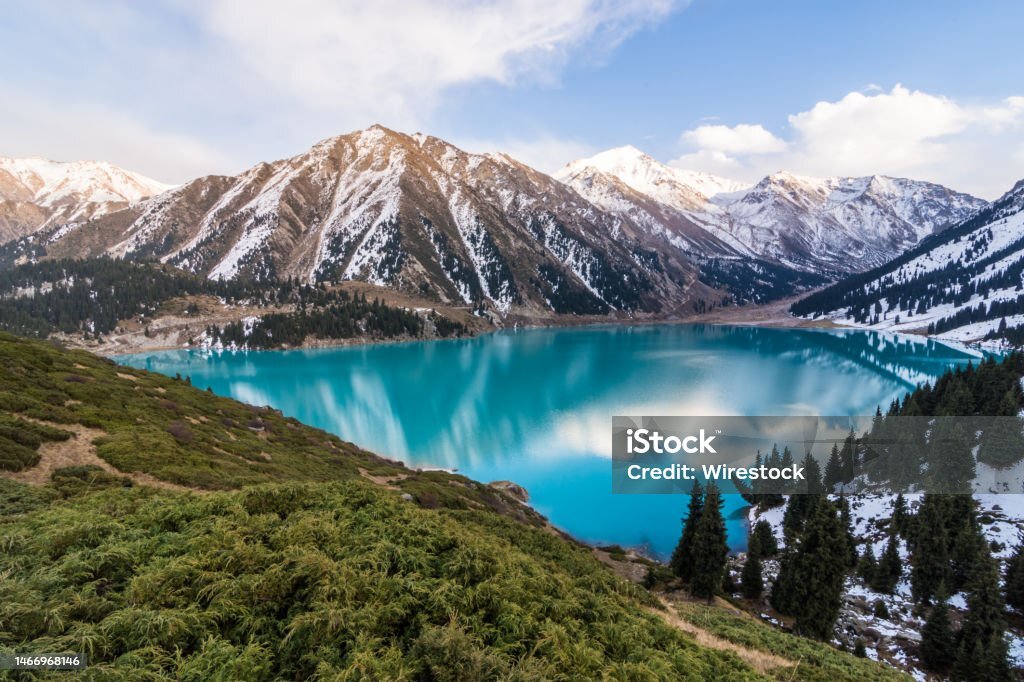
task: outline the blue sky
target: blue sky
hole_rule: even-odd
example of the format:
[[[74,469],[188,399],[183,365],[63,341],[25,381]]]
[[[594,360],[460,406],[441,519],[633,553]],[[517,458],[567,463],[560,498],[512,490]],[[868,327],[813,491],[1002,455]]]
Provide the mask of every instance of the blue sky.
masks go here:
[[[0,83],[8,103],[0,111],[0,155],[102,158],[172,183],[210,172],[236,172],[254,163],[298,153],[319,139],[379,122],[401,130],[430,132],[475,151],[500,149],[550,172],[566,161],[614,146],[631,143],[664,162],[751,180],[778,169],[813,175],[886,173],[932,180],[992,198],[1024,175],[1024,56],[1018,46],[1024,18],[1021,2],[878,2],[673,0],[494,0],[479,2],[297,0],[289,4],[259,0],[117,0],[26,2],[12,0],[0,6]]]

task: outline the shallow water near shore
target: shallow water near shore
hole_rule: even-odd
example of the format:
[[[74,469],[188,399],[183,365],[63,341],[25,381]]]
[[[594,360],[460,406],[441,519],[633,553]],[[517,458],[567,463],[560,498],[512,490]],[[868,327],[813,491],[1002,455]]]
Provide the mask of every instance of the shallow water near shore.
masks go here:
[[[662,325],[509,331],[462,340],[263,352],[166,351],[117,357],[119,363],[172,375],[189,376],[194,386],[257,405],[270,405],[304,422],[332,432],[367,449],[414,466],[449,468],[480,481],[512,480],[529,490],[531,504],[558,526],[587,543],[640,546],[664,559],[677,541],[688,498],[684,495],[612,495],[611,490],[611,424],[613,415],[869,415],[916,385],[972,358],[966,353],[926,339],[852,330],[777,329],[700,325]],[[744,501],[737,495],[724,496],[730,543],[735,550],[745,547]]]

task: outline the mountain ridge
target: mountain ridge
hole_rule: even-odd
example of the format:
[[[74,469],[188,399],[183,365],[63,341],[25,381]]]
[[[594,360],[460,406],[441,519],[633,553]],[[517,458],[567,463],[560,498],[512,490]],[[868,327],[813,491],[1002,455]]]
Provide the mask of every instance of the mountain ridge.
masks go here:
[[[877,266],[935,231],[984,207],[987,202],[933,183],[883,176],[813,178],[781,170],[751,184],[678,169],[661,163],[633,147],[620,147],[564,166],[555,176],[610,212],[631,215],[657,233],[682,237],[696,228],[704,230],[739,254],[769,259],[800,270],[829,271],[841,274]]]
[[[108,214],[173,187],[104,161],[55,161],[41,157],[14,158],[0,156],[0,242],[24,236],[34,231],[55,225],[83,220]]]
[[[824,318],[846,325],[898,331],[913,331],[931,334],[949,341],[963,342],[994,341],[1024,338],[1018,329],[1024,326],[1024,298],[1020,293],[1024,268],[1024,183],[1023,179],[995,202],[939,234],[930,236],[887,264],[841,281],[793,305],[792,313],[806,317]]]

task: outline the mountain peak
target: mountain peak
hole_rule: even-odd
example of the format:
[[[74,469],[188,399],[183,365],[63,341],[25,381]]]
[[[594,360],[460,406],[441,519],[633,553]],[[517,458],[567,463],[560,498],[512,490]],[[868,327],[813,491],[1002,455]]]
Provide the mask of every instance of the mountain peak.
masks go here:
[[[4,203],[0,211],[0,242],[30,233],[45,226],[91,218],[120,209],[171,189],[171,186],[103,161],[57,161],[36,156],[24,158],[0,157],[0,202]]]

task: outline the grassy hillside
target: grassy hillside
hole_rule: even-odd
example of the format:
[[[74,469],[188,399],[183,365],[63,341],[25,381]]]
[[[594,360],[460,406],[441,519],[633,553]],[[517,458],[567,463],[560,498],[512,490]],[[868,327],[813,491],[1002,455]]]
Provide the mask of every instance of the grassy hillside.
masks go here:
[[[896,674],[824,646],[777,633],[769,640],[751,620],[748,640],[788,662],[758,666],[745,647],[709,644],[673,623],[658,601],[637,585],[622,580],[584,548],[549,528],[541,517],[503,493],[459,476],[411,471],[278,414],[214,396],[178,380],[126,369],[94,356],[0,334],[0,450],[15,442],[24,457],[6,463],[0,494],[0,650],[24,652],[83,651],[91,658],[85,679],[269,680],[274,679],[368,680],[729,679],[885,679]]]

